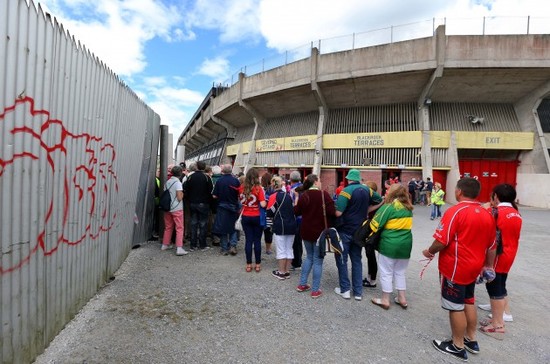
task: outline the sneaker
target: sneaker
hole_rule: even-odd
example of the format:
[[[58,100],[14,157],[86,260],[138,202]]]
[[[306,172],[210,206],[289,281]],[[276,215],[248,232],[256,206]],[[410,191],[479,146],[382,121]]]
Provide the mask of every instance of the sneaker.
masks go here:
[[[237,250],[236,247],[232,246],[230,249],[229,253],[234,256],[235,255],[237,254]]]
[[[205,246],[205,247],[200,248],[200,251],[206,251],[210,249],[210,247],[209,246]]]
[[[280,280],[284,280],[286,279],[285,274],[278,271],[279,270],[274,270],[273,272],[272,270],[272,275],[278,279]]]
[[[290,274],[291,273],[288,272],[284,273],[284,275],[285,279],[289,279],[290,278]]]
[[[301,270],[301,267],[297,267],[291,266],[290,269],[292,271],[297,271]]]
[[[316,298],[320,298],[318,297],[322,296],[322,291],[320,290],[316,291],[312,291],[311,294],[311,298],[315,299]]]
[[[491,311],[491,305],[489,304],[478,304],[478,308],[480,308],[482,310],[487,311]]]
[[[473,341],[466,337],[464,337],[464,341],[465,349],[471,353],[476,354],[478,354],[480,350],[479,346],[477,341]]]
[[[351,298],[350,291],[341,292],[341,291],[340,287],[336,287],[334,290],[335,293],[345,299],[349,299]]]
[[[229,254],[229,252],[227,251],[221,250],[220,253],[222,256],[228,256]]]
[[[189,253],[182,247],[177,247],[176,255],[179,256],[186,255]]]
[[[362,300],[362,296],[355,295],[354,298],[356,301],[361,301]]]
[[[191,252],[193,252],[197,250],[197,248],[195,247],[190,247],[189,250]]]
[[[373,283],[366,278],[364,278],[363,281],[363,286],[365,287],[372,288],[376,288],[376,283]]]
[[[307,285],[298,285],[296,288],[296,289],[298,292],[302,292],[310,290],[310,286],[306,284]]]
[[[468,361],[468,356],[466,351],[464,348],[460,349],[455,346],[451,340],[446,341],[432,340],[433,347],[437,350],[441,352],[455,357],[456,358],[465,362]]]
[[[161,252],[162,251],[168,250],[173,248],[173,246],[172,245],[168,245],[162,244],[161,248]]]
[[[506,322],[513,322],[513,318],[512,314],[509,314],[503,313],[503,321]],[[488,317],[492,319],[492,314],[489,314]]]

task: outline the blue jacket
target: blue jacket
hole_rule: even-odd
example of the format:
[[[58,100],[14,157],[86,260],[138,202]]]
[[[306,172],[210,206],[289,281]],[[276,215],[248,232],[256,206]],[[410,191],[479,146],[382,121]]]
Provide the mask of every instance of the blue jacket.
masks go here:
[[[272,232],[278,235],[295,235],[297,231],[297,226],[296,219],[294,214],[292,198],[291,198],[290,194],[280,190],[276,192],[275,202],[271,208],[267,210],[267,216],[273,218]]]

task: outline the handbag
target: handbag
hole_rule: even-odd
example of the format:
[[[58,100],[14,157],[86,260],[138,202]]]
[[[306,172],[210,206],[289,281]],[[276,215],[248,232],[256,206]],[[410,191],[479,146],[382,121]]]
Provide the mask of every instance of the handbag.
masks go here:
[[[240,213],[238,218],[235,222],[235,230],[239,231],[243,231],[242,222],[242,216],[244,209],[245,208],[243,208]]]
[[[267,222],[266,209],[261,207],[259,207],[260,213],[260,225],[264,230],[267,226]]]
[[[322,204],[323,216],[325,228],[321,234],[318,240],[319,245],[320,249],[320,256],[323,257],[327,253],[333,253],[338,256],[341,255],[344,249],[339,234],[335,228],[329,228],[327,222],[325,202],[324,195],[324,191],[320,191],[322,195]]]

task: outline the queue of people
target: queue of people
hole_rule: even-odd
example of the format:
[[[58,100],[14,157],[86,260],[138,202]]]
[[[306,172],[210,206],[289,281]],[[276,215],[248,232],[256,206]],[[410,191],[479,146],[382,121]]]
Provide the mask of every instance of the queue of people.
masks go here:
[[[430,261],[438,254],[441,291],[441,307],[449,313],[451,340],[433,340],[432,345],[438,351],[466,361],[469,353],[477,354],[481,350],[475,336],[480,333],[502,340],[506,333],[505,322],[512,322],[505,282],[518,250],[522,219],[516,204],[516,193],[513,186],[504,183],[493,188],[490,204],[482,205],[477,201],[481,186],[477,179],[466,177],[457,182],[454,192],[457,203],[444,212],[440,209],[445,203],[445,192],[439,182],[409,180],[409,184],[402,184],[397,178],[387,183],[384,198],[380,195],[374,182],[362,182],[360,171],[353,169],[349,170],[335,200],[323,187],[319,176],[311,173],[302,181],[299,171],[292,171],[289,182],[278,176],[264,174],[261,178],[257,169],[252,168],[238,178],[232,174],[232,165],[222,165],[214,183],[204,163],[196,162],[193,174],[184,176],[181,166],[172,167],[164,189],[169,190],[173,206],[164,216],[165,229],[161,250],[171,248],[174,230],[177,256],[189,253],[183,247],[184,205],[187,200],[190,205],[191,232],[190,250],[206,249],[207,222],[211,206],[216,206],[211,232],[219,238],[221,255],[236,255],[240,232],[235,229],[235,221],[241,217],[244,236],[245,272],[262,271],[262,235],[266,244],[265,252],[270,255],[273,241],[278,267],[270,273],[279,280],[289,279],[292,270],[302,269],[296,291],[309,292],[312,299],[323,296],[322,281],[326,237],[337,240],[342,250],[334,254],[338,275],[338,286],[333,290],[342,299],[362,301],[364,287],[375,288],[378,271],[381,294],[370,302],[387,311],[392,304],[391,295],[396,291],[393,303],[405,310],[409,307],[406,292],[406,273],[411,255],[413,240],[412,228],[414,204],[423,203],[431,206],[430,220],[441,219],[433,235],[433,243],[421,253]],[[363,279],[362,248],[354,242],[354,234],[368,217],[373,233],[381,229],[377,253],[367,251],[368,273]],[[478,306],[491,312],[488,317],[478,321],[475,300],[476,283],[485,283],[490,304]],[[421,194],[431,186],[429,193]]]

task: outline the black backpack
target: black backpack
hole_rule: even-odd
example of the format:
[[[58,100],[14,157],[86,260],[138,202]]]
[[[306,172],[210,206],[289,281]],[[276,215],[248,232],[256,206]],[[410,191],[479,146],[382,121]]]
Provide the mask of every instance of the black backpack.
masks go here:
[[[378,250],[380,241],[380,236],[382,232],[383,228],[379,228],[376,232],[373,232],[370,226],[371,219],[366,219],[354,234],[353,242],[357,245],[365,248],[367,253],[373,252],[374,250]]]
[[[171,209],[172,201],[169,189],[173,186],[174,182],[167,189],[163,191],[160,197],[159,202],[159,208],[165,212],[169,212]]]

